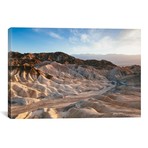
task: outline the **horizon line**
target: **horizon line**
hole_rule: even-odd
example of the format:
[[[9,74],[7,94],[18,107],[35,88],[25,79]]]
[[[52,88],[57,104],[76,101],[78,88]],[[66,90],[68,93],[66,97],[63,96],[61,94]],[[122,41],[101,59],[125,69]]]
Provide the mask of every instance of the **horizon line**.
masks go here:
[[[110,53],[104,54],[100,54],[96,53],[98,54],[92,53],[81,53],[83,54],[79,53],[74,53],[70,54],[72,53],[67,53],[62,51],[58,51],[58,50],[54,52],[50,52],[46,51],[42,52],[22,52],[18,51],[8,50],[8,52],[17,52],[22,54],[33,53],[54,53],[58,52],[65,53],[71,55],[120,55],[133,56],[141,56],[141,54],[124,54],[120,53],[122,54],[118,53]]]

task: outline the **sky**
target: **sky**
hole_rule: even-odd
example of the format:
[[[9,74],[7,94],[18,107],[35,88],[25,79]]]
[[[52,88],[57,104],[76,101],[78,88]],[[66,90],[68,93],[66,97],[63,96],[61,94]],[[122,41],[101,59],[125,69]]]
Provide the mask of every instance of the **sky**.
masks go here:
[[[94,29],[68,28],[10,28],[8,32],[9,38],[9,50],[15,51],[23,53],[29,53],[29,52],[33,53],[48,52],[58,52],[56,51],[64,52],[68,54],[120,54],[135,55],[140,54],[141,46],[141,30],[137,29],[98,29],[92,28]]]

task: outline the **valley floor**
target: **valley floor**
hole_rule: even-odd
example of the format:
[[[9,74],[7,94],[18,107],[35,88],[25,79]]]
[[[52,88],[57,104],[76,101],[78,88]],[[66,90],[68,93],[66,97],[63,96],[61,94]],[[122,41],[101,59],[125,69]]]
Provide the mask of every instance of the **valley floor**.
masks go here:
[[[111,85],[111,86],[103,88],[102,90],[98,91],[83,92],[76,96],[66,96],[65,98],[51,99],[45,99],[28,105],[20,106],[11,106],[11,112],[12,118],[66,118],[87,118],[108,117],[140,117],[141,113],[141,106],[140,101],[141,103],[140,94],[140,87],[122,86],[118,86]]]

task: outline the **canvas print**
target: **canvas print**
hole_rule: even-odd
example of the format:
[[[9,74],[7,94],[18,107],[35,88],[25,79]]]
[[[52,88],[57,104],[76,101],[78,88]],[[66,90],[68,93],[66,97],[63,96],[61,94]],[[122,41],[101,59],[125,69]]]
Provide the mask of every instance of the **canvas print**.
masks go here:
[[[110,29],[88,28],[26,28],[16,27],[8,29],[8,42],[9,46],[8,59],[8,105],[8,116],[14,119],[53,118],[108,118],[131,117],[141,117],[141,58],[140,54],[141,46],[141,33],[140,29]]]

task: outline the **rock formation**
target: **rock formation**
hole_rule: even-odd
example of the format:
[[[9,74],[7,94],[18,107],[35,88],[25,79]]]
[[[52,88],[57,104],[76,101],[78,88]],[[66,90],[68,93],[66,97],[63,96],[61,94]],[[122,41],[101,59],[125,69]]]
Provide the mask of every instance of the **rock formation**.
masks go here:
[[[67,54],[61,52],[49,53],[27,53],[23,54],[16,52],[9,52],[8,72],[9,84],[9,116],[12,118],[73,118],[116,117],[136,117],[140,116],[140,83],[141,67],[137,65],[122,67],[120,67],[108,61],[103,60],[99,61],[95,60],[84,60],[78,59]]]

